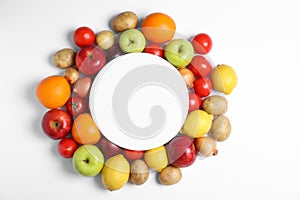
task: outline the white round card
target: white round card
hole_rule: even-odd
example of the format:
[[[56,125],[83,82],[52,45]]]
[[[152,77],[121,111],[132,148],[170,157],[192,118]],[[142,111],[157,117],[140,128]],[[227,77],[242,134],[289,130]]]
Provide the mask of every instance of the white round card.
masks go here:
[[[148,150],[165,144],[178,134],[186,118],[188,111],[188,90],[184,80],[176,68],[167,61],[157,56],[146,53],[129,53],[116,58],[105,65],[97,75],[92,86],[89,99],[91,114],[97,126],[104,136],[112,142],[121,147],[134,150]]]

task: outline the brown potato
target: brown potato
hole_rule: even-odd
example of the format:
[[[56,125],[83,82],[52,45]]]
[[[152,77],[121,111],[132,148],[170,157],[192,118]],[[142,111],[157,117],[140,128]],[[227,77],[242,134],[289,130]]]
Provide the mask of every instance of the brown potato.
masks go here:
[[[225,116],[221,115],[223,116],[219,116],[213,120],[211,129],[209,134],[210,134],[212,138],[220,142],[224,141],[230,136],[231,130],[231,125],[229,119]]]
[[[228,103],[225,97],[217,95],[213,95],[208,97],[203,101],[202,106],[203,110],[204,110],[209,113],[215,115],[222,115],[226,112],[228,107]]]
[[[138,160],[134,160],[131,164],[130,169],[130,174],[129,178],[132,183],[136,185],[141,185],[145,183],[148,180],[149,176],[149,171],[148,167],[144,161],[139,159]]]
[[[70,67],[75,64],[75,62],[76,52],[73,50],[69,48],[65,48],[56,52],[54,56],[54,64],[59,68],[66,68]]]
[[[159,173],[159,179],[161,184],[166,185],[172,185],[177,183],[181,180],[182,176],[181,169],[177,167],[173,166],[168,166],[165,168],[160,172]]]
[[[114,31],[118,32],[122,32],[128,29],[132,29],[136,28],[136,27],[138,23],[138,17],[134,12],[130,11],[125,11],[127,12],[123,12],[114,17],[111,23],[111,26]]]

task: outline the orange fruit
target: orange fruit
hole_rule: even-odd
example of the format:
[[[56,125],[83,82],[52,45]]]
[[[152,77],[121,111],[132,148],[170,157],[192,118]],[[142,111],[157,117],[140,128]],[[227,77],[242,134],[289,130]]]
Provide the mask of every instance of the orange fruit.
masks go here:
[[[72,136],[74,140],[80,144],[95,144],[99,141],[101,137],[101,133],[98,129],[90,114],[88,113],[81,113],[83,114],[79,114],[75,119],[72,126]]]
[[[36,96],[38,100],[39,100],[41,104],[50,109],[58,108],[63,106],[69,98],[71,93],[71,89],[69,84],[66,79],[62,76],[56,75],[51,76],[47,77],[40,81],[36,89]]]
[[[156,12],[151,14],[147,15],[142,22],[141,28],[143,33],[148,40],[155,43],[163,43],[168,41],[171,40],[174,36],[176,29],[176,25],[173,19],[169,16],[163,13]]]

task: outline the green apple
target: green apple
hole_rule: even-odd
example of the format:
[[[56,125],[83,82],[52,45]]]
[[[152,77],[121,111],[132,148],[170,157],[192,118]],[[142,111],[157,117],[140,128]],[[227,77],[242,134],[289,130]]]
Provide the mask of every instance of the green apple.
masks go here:
[[[194,50],[192,45],[188,40],[184,39],[175,39],[171,41],[170,41],[165,48],[164,53],[165,58],[172,64],[176,67],[178,68],[182,68],[187,66],[191,61],[194,55]]]
[[[119,40],[119,45],[121,49],[124,53],[141,52],[143,51],[146,45],[146,40],[143,34],[139,30],[135,29],[129,29],[121,33]]]
[[[78,148],[75,152],[72,159],[72,162],[74,170],[80,174],[86,176],[95,176],[99,174],[103,167],[104,161],[104,157],[102,153],[99,149],[99,148],[94,145],[86,144],[88,145],[83,145]]]

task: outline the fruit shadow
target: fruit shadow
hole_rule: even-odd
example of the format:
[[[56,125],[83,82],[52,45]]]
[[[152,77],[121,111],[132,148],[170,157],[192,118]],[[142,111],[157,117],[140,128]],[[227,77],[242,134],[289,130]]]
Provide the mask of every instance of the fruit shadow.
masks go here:
[[[25,98],[30,107],[32,107],[32,109],[30,109],[34,112],[33,116],[34,116],[32,120],[31,121],[30,126],[31,131],[34,135],[36,138],[36,136],[40,137],[44,137],[42,129],[40,123],[41,125],[41,121],[42,117],[46,110],[40,104],[36,98],[35,93],[35,89],[37,86],[39,82],[40,81],[32,81],[31,83],[26,86],[27,87],[25,90]]]
[[[35,89],[40,81],[32,81],[31,83],[26,86],[27,87],[25,91],[25,99],[32,109],[30,109],[34,112],[33,116],[35,116],[31,119],[30,128],[30,132],[32,135],[33,133],[38,142],[39,138],[45,140],[49,140],[49,139],[44,133],[41,126],[41,121],[44,114],[47,110],[42,106],[40,104],[36,98],[35,93]],[[60,156],[57,151],[57,147],[58,141],[51,141],[50,151],[54,156],[60,160],[62,164],[62,168],[69,173],[73,173],[72,174],[76,173],[73,169],[72,163],[71,159],[65,159]]]
[[[62,169],[66,172],[73,175],[78,175],[74,169],[72,163],[72,158],[63,158],[63,157],[59,155],[57,148],[59,140],[55,141],[53,141],[51,148],[51,152],[55,158],[57,158],[59,162],[61,162]]]
[[[102,173],[101,171],[99,175],[98,173],[98,175],[94,177],[94,181],[98,189],[99,188],[103,190],[103,191],[107,191],[112,192],[108,190],[107,190],[103,184],[101,180],[101,174],[102,176],[101,172]]]
[[[73,38],[74,32],[74,30],[68,30],[67,34],[67,38],[66,38],[68,42],[70,45],[68,48],[70,48],[77,52],[80,48],[79,47],[75,45]]]
[[[157,184],[161,184],[159,177],[159,173],[157,172],[155,172],[154,176],[155,174],[155,181]],[[153,171],[152,172],[153,174]]]
[[[73,49],[76,53],[80,48],[77,46],[76,46],[73,40],[73,38],[74,30],[68,30],[66,36],[67,34],[66,39],[68,43],[68,46],[62,47],[60,48],[62,49],[67,48]],[[55,53],[59,50],[61,50],[59,49],[56,51],[51,52],[48,56],[48,64],[52,67],[57,69],[57,68],[54,64],[54,57]]]

